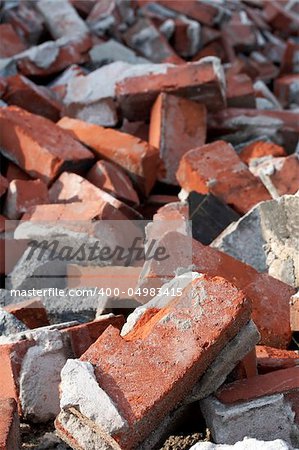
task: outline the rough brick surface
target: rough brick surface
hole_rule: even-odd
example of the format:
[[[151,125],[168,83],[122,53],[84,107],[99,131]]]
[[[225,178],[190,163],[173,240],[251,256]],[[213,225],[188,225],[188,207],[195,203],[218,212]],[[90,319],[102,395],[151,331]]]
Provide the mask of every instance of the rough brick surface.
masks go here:
[[[193,190],[199,193],[204,194],[210,193],[218,197],[226,203],[234,208],[237,212],[244,213],[248,211],[253,206],[261,201],[270,199],[270,195],[260,181],[252,175],[246,166],[240,159],[231,145],[222,141],[219,141],[191,150],[182,157],[177,173],[177,179],[182,188],[189,192]]]
[[[161,93],[152,107],[149,134],[149,142],[155,147],[159,149],[160,154],[164,167],[159,179],[167,182],[173,184],[177,183],[175,175],[180,159],[188,150],[204,144],[206,139],[206,106],[180,97]]]
[[[25,50],[26,46],[10,24],[0,24],[0,58],[4,58],[12,56]]]
[[[110,160],[125,169],[134,182],[144,194],[148,194],[153,186],[156,178],[156,173],[158,162],[158,153],[157,149],[149,145],[148,143],[135,138],[127,134],[111,129],[105,129],[102,127],[77,120],[68,118],[63,118],[57,123],[61,128],[71,131],[73,136],[93,149],[97,156]]]
[[[4,209],[5,216],[10,219],[17,220],[33,206],[40,204],[44,204],[49,202],[49,198],[48,191],[46,184],[40,180],[12,180],[9,185]]]
[[[47,316],[47,312],[42,302],[38,299],[31,300],[26,300],[19,303],[14,304],[4,307],[5,310],[12,314],[29,328],[32,329],[40,327],[49,325],[49,321]]]
[[[21,446],[20,432],[19,425],[19,419],[17,409],[17,405],[14,399],[10,398],[0,398],[0,405],[1,416],[0,425],[0,450],[20,450]]]
[[[5,108],[1,108],[0,115],[1,152],[10,159],[35,178],[40,178],[47,183],[53,179],[64,167],[73,167],[85,165],[93,160],[93,156],[90,151],[84,147],[74,139],[70,135],[47,119],[29,113],[17,107],[11,106]]]

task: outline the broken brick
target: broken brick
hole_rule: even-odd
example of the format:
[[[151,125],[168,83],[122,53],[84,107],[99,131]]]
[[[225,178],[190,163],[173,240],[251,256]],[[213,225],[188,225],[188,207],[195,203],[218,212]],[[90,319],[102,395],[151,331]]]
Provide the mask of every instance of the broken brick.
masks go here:
[[[80,201],[84,202],[97,201],[99,206],[97,215],[103,219],[105,218],[109,220],[124,220],[128,219],[137,220],[141,218],[139,214],[135,210],[106,192],[98,188],[85,179],[76,174],[72,173],[64,172],[53,184],[49,191],[50,203],[72,203]]]
[[[227,88],[227,103],[229,107],[252,108],[256,107],[255,103],[254,92],[252,81],[246,74],[233,74],[226,76]]]
[[[259,374],[262,374],[274,371],[275,370],[279,370],[297,366],[299,365],[299,353],[295,351],[291,350],[287,350],[279,349],[273,347],[263,346],[256,346],[256,351],[258,370]]]
[[[208,109],[215,110],[224,106],[224,92],[225,88],[224,75],[220,66],[220,62],[218,58],[207,58],[200,61],[165,69],[163,73],[150,75],[131,77],[117,83],[116,88],[117,97],[125,117],[132,121],[137,120],[142,120],[148,118],[148,112],[160,92],[164,92],[182,96],[195,100],[206,105]]]
[[[0,174],[0,197],[5,194],[5,193],[7,190],[9,184],[8,183],[7,179]]]
[[[79,402],[77,419],[80,423],[86,416],[93,421],[100,421],[105,436],[116,441],[121,448],[135,448],[153,432],[160,422],[184,397],[203,374],[207,367],[223,347],[228,339],[232,339],[248,321],[250,313],[250,306],[240,291],[220,278],[210,279],[203,276],[192,282],[178,299],[173,300],[167,307],[163,308],[142,325],[137,324],[131,332],[123,338],[110,326],[81,358],[79,362],[69,362],[62,372],[62,397],[61,401],[62,411],[56,421],[56,427],[60,435],[68,442],[74,431],[71,422],[67,423],[65,419],[73,410],[72,405]],[[74,364],[86,373],[85,380],[91,380],[86,374],[94,367],[93,390],[95,395],[100,395],[114,404],[113,410],[107,408],[95,416],[89,417],[89,407],[81,409],[87,399],[74,396],[72,402],[68,399],[69,385],[68,371]],[[196,300],[200,294],[201,286],[207,297],[204,304],[204,315]],[[84,440],[84,434],[72,436],[85,449],[87,444]],[[103,434],[95,434],[93,442],[100,446]],[[129,378],[122,376],[124,364],[133,375]],[[144,372],[140,368],[148,367],[147,383],[144,383]],[[107,416],[108,410],[114,427],[108,427]],[[184,358],[177,365],[177,355],[184,353]],[[124,395],[127,399],[126,404],[120,400]],[[156,344],[163,339],[163,347]],[[197,344],[190,347],[190,339]],[[160,379],[159,384],[153,383],[154,379]],[[113,364],[111,358],[111,348],[113,348]],[[219,313],[215,315],[215,309],[219,309]],[[133,373],[128,367],[134,367]],[[173,354],[173,347],[178,350]]]
[[[137,185],[143,194],[147,195],[150,191],[154,184],[157,176],[156,172],[158,163],[158,150],[146,142],[124,133],[111,129],[106,129],[102,127],[78,120],[65,117],[58,122],[58,125],[65,130],[71,131],[73,136],[85,144],[92,148],[98,157],[107,159],[122,167],[130,176],[135,185]]]
[[[47,312],[42,302],[38,299],[33,299],[29,300],[26,300],[19,303],[14,303],[4,307],[5,311],[6,311],[12,314],[29,328],[32,329],[49,325],[49,321],[47,316]]]
[[[289,107],[294,104],[298,106],[299,104],[298,98],[299,86],[299,74],[293,74],[291,75],[285,75],[275,80],[274,85],[274,92],[276,96],[284,108],[285,107]]]
[[[20,108],[14,106],[10,106],[0,109],[0,132],[1,152],[33,177],[38,178],[48,183],[65,167],[72,168],[88,165],[93,159],[92,153],[74,139],[69,134],[47,119],[30,113]],[[31,155],[34,148],[34,157]]]
[[[9,183],[14,180],[30,180],[31,178],[29,175],[12,162],[8,162],[8,163],[5,175]]]
[[[217,141],[192,150],[191,150],[182,157],[177,174],[177,178],[179,183],[182,188],[189,192],[193,190],[199,193],[204,194],[211,193],[235,209],[240,213],[245,213],[255,205],[260,202],[271,198],[267,191],[258,178],[255,178],[250,172],[247,167],[240,159],[231,145],[223,141]]]
[[[139,199],[137,194],[132,185],[131,181],[124,171],[119,167],[108,161],[100,160],[91,168],[86,177],[86,179],[97,187],[107,192],[122,201],[128,203],[132,205],[139,205]]]
[[[283,54],[281,64],[281,74],[284,74],[299,73],[298,57],[299,53],[299,45],[295,42],[291,40],[289,40],[286,45],[286,47]]]
[[[250,160],[256,158],[260,158],[264,156],[272,156],[277,157],[282,156],[286,156],[286,152],[285,152],[284,148],[272,142],[264,141],[255,141],[242,148],[241,152],[239,154],[240,159],[245,163],[249,164]]]
[[[30,4],[20,3],[17,8],[12,8],[8,9],[5,13],[5,18],[8,23],[10,23],[14,30],[22,37],[28,42],[32,45],[38,42],[43,31],[43,19],[36,10],[32,8]]]
[[[11,77],[7,78],[8,85],[3,98],[8,105],[15,105],[27,110],[29,112],[43,116],[55,122],[60,118],[61,104],[55,97],[50,90],[42,86],[38,86],[22,75],[16,75]]]
[[[1,413],[0,430],[0,450],[20,450],[21,448],[20,426],[17,408],[17,405],[14,399],[10,398],[0,398],[0,409]]]
[[[40,180],[24,180],[16,179],[11,181],[9,185],[5,203],[4,208],[4,212],[6,216],[10,219],[15,220],[19,219],[22,215],[27,212],[30,207],[39,204],[49,203],[49,199],[47,187],[45,183]]]
[[[179,97],[162,93],[159,96],[153,106],[151,114],[149,137],[150,144],[159,149],[160,157],[164,163],[162,172],[159,178],[162,181],[173,184],[177,184],[175,174],[177,170],[180,159],[187,151],[193,148],[204,144],[206,139],[206,106],[198,103]]]
[[[26,49],[26,46],[14,29],[10,24],[4,23],[0,25],[0,58],[6,58],[14,55],[20,53]]]

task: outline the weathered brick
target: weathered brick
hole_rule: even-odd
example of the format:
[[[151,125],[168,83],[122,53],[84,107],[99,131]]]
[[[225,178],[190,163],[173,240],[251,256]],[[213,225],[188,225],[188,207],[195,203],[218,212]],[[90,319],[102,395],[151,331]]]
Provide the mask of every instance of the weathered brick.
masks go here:
[[[254,177],[250,172],[247,167],[240,159],[231,145],[223,141],[216,141],[216,142],[191,150],[182,157],[177,174],[178,181],[182,188],[189,192],[193,190],[199,193],[204,194],[211,193],[232,207],[238,212],[245,213],[256,204],[260,202],[271,198],[269,194],[258,178]]]
[[[40,180],[19,180],[12,180],[9,185],[5,203],[4,208],[4,214],[10,219],[15,220],[19,219],[22,215],[27,212],[29,208],[35,205],[49,203],[49,197],[47,187],[45,183]]]
[[[0,109],[0,132],[1,152],[33,177],[49,183],[64,167],[73,168],[87,165],[93,161],[93,154],[74,139],[69,134],[47,119],[30,113],[18,107],[10,106]]]
[[[107,192],[113,196],[121,200],[130,204],[137,205],[139,204],[139,199],[137,194],[132,185],[131,181],[124,171],[119,167],[112,163],[108,161],[100,160],[91,168],[86,177],[88,181],[89,181],[97,187]]]
[[[159,95],[153,106],[151,113],[149,136],[149,143],[160,150],[160,157],[163,162],[163,167],[162,172],[159,178],[162,181],[173,184],[177,183],[175,175],[181,158],[187,151],[193,148],[204,144],[206,139],[206,106],[187,99],[163,93]]]
[[[66,203],[98,201],[99,205],[98,214],[102,219],[106,218],[112,220],[140,219],[140,215],[135,210],[106,192],[98,188],[85,179],[78,175],[73,173],[64,172],[54,183],[50,189],[49,194],[51,203]]]
[[[299,89],[299,74],[293,74],[289,75],[285,75],[275,80],[274,85],[274,92],[276,96],[282,105],[284,107],[288,107],[292,105],[299,105],[298,95]]]
[[[118,413],[126,423],[126,427],[119,427],[114,420],[108,428],[105,415],[92,416],[88,419],[100,421],[106,436],[110,435],[122,449],[136,448],[137,444],[146,439],[150,432],[155,430],[160,422],[187,394],[229,339],[233,338],[248,321],[250,314],[250,306],[240,291],[220,278],[211,279],[203,277],[195,280],[183,291],[183,295],[172,301],[167,307],[163,308],[142,324],[138,323],[132,331],[123,338],[112,327],[108,328],[80,359],[82,369],[90,363],[94,366],[94,375],[99,385],[98,389],[113,402]],[[68,398],[67,365],[63,372],[62,391],[61,407],[66,410],[72,406]],[[60,422],[61,414],[55,422],[59,432],[67,441],[69,433],[65,424]],[[85,399],[80,400],[73,396],[73,402],[79,402],[79,419],[88,413],[89,407],[82,409]],[[205,301],[201,305],[200,294],[204,289]],[[127,373],[135,374],[124,378],[123,370],[125,365]],[[147,367],[146,384],[142,368]],[[101,442],[101,436],[97,435],[96,441]],[[163,347],[157,344],[163,339]],[[87,448],[86,442],[81,446]],[[125,396],[126,402],[121,401]],[[194,341],[194,346],[189,345]],[[159,379],[159,384],[155,383]]]
[[[244,163],[249,164],[250,160],[256,158],[260,158],[266,156],[272,156],[277,157],[282,156],[286,156],[286,152],[285,152],[284,148],[272,142],[266,141],[258,141],[258,140],[249,144],[242,148],[241,152],[239,154],[240,158]]]
[[[102,127],[78,120],[65,117],[58,122],[58,125],[65,130],[71,131],[73,136],[91,148],[99,158],[104,158],[114,162],[125,170],[130,176],[134,184],[138,186],[142,193],[147,195],[150,191],[154,184],[157,176],[156,172],[158,163],[158,150],[146,142],[124,133],[111,129],[106,129]]]
[[[43,304],[40,299],[32,299],[30,300],[25,300],[21,302],[8,305],[4,307],[4,309],[15,316],[19,320],[25,324],[28,328],[32,329],[49,325],[49,321],[47,316],[47,312]]]
[[[6,58],[14,55],[20,53],[26,49],[26,45],[25,44],[16,32],[12,26],[12,25],[4,23],[0,25],[0,58]]]
[[[257,345],[256,348],[256,352],[258,368],[258,372],[261,374],[287,368],[293,367],[299,365],[299,355],[298,351],[277,349],[277,348],[266,346],[261,346]]]
[[[0,398],[0,405],[1,416],[0,425],[0,450],[21,450],[21,445],[20,430],[19,419],[17,409],[17,405],[14,399],[10,398]]]
[[[55,122],[60,118],[61,105],[54,94],[50,90],[43,86],[39,86],[34,83],[22,75],[16,75],[6,79],[8,84],[5,94],[3,98],[7,104],[18,106],[30,112],[47,118]]]
[[[159,93],[162,92],[183,96],[202,103],[206,105],[208,109],[215,110],[224,106],[225,102],[225,84],[220,62],[218,58],[208,58],[201,61],[169,68],[163,73],[129,78],[117,83],[116,90],[117,97],[122,109],[124,116],[131,120],[142,120],[147,118],[149,110]]]

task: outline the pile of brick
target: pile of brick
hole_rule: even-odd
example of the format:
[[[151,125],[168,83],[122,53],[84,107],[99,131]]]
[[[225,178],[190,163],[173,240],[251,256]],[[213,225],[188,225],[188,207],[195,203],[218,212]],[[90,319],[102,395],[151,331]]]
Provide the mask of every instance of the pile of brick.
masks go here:
[[[0,185],[0,280],[0,450],[28,449],[21,434],[25,422],[33,431],[46,424],[51,433],[43,434],[38,443],[30,442],[30,448],[42,449],[119,450],[190,449],[191,440],[169,447],[167,439],[192,426],[202,439],[193,446],[192,450],[233,449],[299,449],[299,281],[299,2],[290,0],[185,0],[130,0],[5,0],[0,3],[0,143],[1,162]],[[130,267],[113,260],[104,265],[73,258],[66,263],[49,263],[47,256],[29,258],[28,241],[65,235],[69,249],[74,243],[101,242],[123,245],[128,237],[136,235],[140,220],[150,221],[140,237],[145,252],[151,240],[168,254],[164,262],[151,258]],[[117,287],[122,299],[109,294],[70,295],[77,282],[82,286]],[[28,295],[33,283],[43,294]],[[127,295],[129,285],[135,295]]]

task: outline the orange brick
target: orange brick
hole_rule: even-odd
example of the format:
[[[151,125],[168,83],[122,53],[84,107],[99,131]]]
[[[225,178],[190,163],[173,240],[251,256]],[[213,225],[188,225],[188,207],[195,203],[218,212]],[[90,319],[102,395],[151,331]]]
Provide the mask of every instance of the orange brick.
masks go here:
[[[3,308],[12,314],[29,328],[32,329],[49,325],[50,324],[47,316],[47,312],[41,301],[38,299],[33,299],[29,300],[26,300],[19,303],[11,304]]]
[[[92,124],[78,120],[64,117],[57,123],[61,128],[71,131],[73,136],[91,148],[99,158],[105,158],[115,163],[123,168],[131,178],[135,185],[139,187],[143,194],[148,194],[154,185],[156,178],[156,173],[158,162],[158,150],[146,142],[124,133],[111,129]]]
[[[270,195],[260,181],[260,180],[252,175],[245,164],[244,165],[231,145],[223,141],[217,141],[211,144],[208,144],[190,151],[184,155],[181,160],[177,174],[177,178],[179,183],[182,188],[189,192],[194,191],[204,194],[211,193],[232,207],[238,212],[245,213],[251,209],[254,205],[262,201],[271,199]]]
[[[245,163],[249,165],[250,160],[254,158],[260,158],[264,156],[276,156],[274,157],[282,156],[286,156],[286,152],[285,152],[284,148],[272,142],[264,141],[254,141],[248,145],[243,148],[239,155],[241,160]]]
[[[1,108],[0,113],[0,136],[1,152],[33,177],[38,178],[48,183],[62,170],[65,164],[70,168],[80,167],[90,163],[93,159],[92,153],[74,139],[69,134],[47,119],[30,113],[20,108],[13,106]]]
[[[0,400],[0,409],[1,413],[0,424],[0,450],[20,450],[21,448],[20,427],[18,414],[17,409],[17,404],[13,398],[4,398]]]
[[[275,370],[285,369],[299,365],[299,355],[298,351],[284,350],[266,346],[256,346],[256,351],[258,368],[258,372],[261,374],[271,372]]]
[[[175,176],[181,157],[189,150],[204,144],[206,139],[206,126],[207,128],[206,106],[180,97],[161,93],[152,107],[149,134],[149,143],[159,149],[161,158],[163,162],[163,170],[159,178],[162,181],[172,184],[178,184]]]
[[[48,190],[46,184],[40,180],[12,180],[9,185],[5,203],[4,208],[4,213],[9,219],[16,220],[20,218],[22,214],[27,212],[30,207],[39,204],[44,204],[49,202]]]

